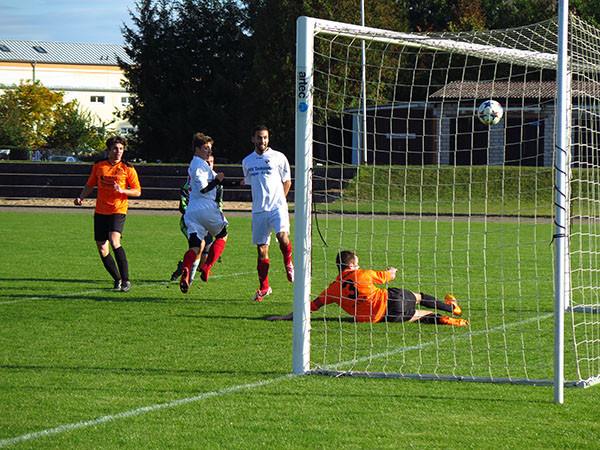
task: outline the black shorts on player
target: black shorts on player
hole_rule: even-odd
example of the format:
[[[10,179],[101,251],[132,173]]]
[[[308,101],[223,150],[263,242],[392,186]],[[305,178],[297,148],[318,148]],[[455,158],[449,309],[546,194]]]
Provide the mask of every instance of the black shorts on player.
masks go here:
[[[95,241],[102,242],[109,240],[109,236],[111,232],[117,232],[122,235],[126,218],[126,214],[113,214],[107,215],[96,213],[94,215],[94,231]]]

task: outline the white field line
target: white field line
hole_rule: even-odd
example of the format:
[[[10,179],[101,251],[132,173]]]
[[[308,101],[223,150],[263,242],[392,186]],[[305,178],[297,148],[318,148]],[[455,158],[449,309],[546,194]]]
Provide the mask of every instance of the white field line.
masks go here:
[[[541,315],[517,322],[513,322],[503,325],[487,329],[465,333],[459,333],[453,334],[445,338],[423,343],[417,346],[412,346],[400,348],[382,353],[363,357],[344,362],[340,362],[332,365],[325,365],[322,369],[335,369],[346,366],[348,364],[352,363],[367,362],[373,359],[401,353],[405,353],[409,351],[420,350],[441,343],[445,343],[453,340],[469,338],[469,337],[474,336],[484,335],[489,333],[511,328],[526,324],[530,322],[539,321],[552,317],[554,317],[554,313],[546,313],[548,314]]]
[[[5,305],[32,301],[75,297],[108,292],[108,288],[103,289],[99,289],[74,293],[66,294],[31,297],[19,299],[3,301],[0,301],[0,305]],[[144,288],[156,286],[157,284],[162,285],[167,285],[176,282],[164,281],[162,282],[156,282],[139,285],[132,283],[132,290],[136,290],[139,288]],[[219,275],[211,275],[210,279],[216,278],[246,275],[254,274],[256,272],[243,272],[241,273],[231,273]],[[194,282],[200,282],[198,279]]]
[[[0,447],[16,444],[24,441],[67,432],[78,429],[97,425],[131,417],[168,408],[172,408],[218,396],[233,393],[239,391],[262,386],[293,377],[293,374],[286,375],[243,385],[234,386],[215,391],[203,393],[196,396],[181,399],[139,408],[112,415],[103,416],[98,418],[80,422],[62,425],[52,428],[22,435],[12,438],[0,440]]]
[[[301,375],[290,374],[253,383],[246,384],[209,392],[186,398],[139,408],[112,415],[103,416],[98,418],[80,422],[62,425],[52,428],[26,434],[12,438],[0,440],[0,447],[16,444],[20,442],[66,432],[78,429],[96,425],[160,410],[179,406],[203,400],[220,395],[225,395],[244,390],[267,385],[276,382],[296,377]],[[536,320],[542,320],[553,316],[552,313],[518,322],[508,324],[506,327],[500,326],[487,330],[476,331],[454,336],[441,340],[432,341],[416,346],[407,347],[371,356],[371,358],[384,357],[388,355],[422,349],[451,339],[462,338],[483,334],[517,326]],[[337,364],[327,368],[331,368],[363,360],[362,358],[360,359]]]

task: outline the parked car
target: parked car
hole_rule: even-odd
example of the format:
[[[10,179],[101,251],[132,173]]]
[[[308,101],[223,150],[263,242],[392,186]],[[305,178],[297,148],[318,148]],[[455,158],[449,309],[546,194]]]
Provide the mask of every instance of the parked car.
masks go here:
[[[56,155],[55,156],[51,156],[48,161],[63,162],[82,162],[77,158],[72,156]]]
[[[1,149],[0,152],[0,158],[1,160],[5,160],[9,159],[10,151],[10,149]]]

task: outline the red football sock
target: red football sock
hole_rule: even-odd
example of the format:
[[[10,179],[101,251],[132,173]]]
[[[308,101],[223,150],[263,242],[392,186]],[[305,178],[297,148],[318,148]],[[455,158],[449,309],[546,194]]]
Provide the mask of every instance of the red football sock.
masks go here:
[[[263,291],[269,287],[268,277],[269,263],[269,258],[264,260],[258,260],[257,268],[260,285],[259,289]]]
[[[284,260],[284,265],[287,265],[286,266],[290,264],[292,259],[292,248],[291,241],[288,241],[287,245],[280,242],[279,244],[281,252],[282,252]]]
[[[216,261],[222,253],[225,247],[226,243],[225,239],[219,238],[214,241],[209,250],[206,262],[201,268],[206,274],[214,265]]]
[[[190,249],[184,254],[183,261],[183,266],[184,268],[188,268],[189,271],[197,257],[197,255],[195,251],[191,249]]]

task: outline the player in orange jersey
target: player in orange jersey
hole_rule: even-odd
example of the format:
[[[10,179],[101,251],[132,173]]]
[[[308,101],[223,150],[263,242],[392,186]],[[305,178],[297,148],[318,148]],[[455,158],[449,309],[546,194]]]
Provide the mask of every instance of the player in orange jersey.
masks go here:
[[[339,276],[310,305],[311,312],[318,310],[325,304],[336,303],[349,314],[355,317],[356,322],[378,322],[382,321],[393,322],[416,322],[460,326],[468,325],[467,320],[436,314],[436,310],[446,311],[458,316],[462,315],[462,311],[454,296],[448,294],[443,302],[430,295],[397,288],[381,289],[375,285],[384,284],[396,278],[397,268],[391,267],[384,271],[365,270],[360,269],[358,256],[355,252],[343,251],[338,254],[336,260],[339,270]],[[285,316],[271,316],[266,320],[289,320],[293,318],[293,312]],[[417,309],[415,305],[422,305],[435,311]]]
[[[108,157],[94,164],[89,178],[78,197],[74,201],[75,205],[82,206],[82,200],[89,196],[97,184],[97,197],[94,218],[94,232],[96,244],[105,268],[114,279],[114,285],[113,290],[126,292],[130,290],[130,285],[128,263],[125,251],[121,245],[121,237],[128,207],[128,197],[140,197],[141,189],[137,173],[131,165],[122,159],[127,142],[125,138],[118,136],[110,137],[106,142]],[[110,253],[111,246],[115,256],[114,260]]]

